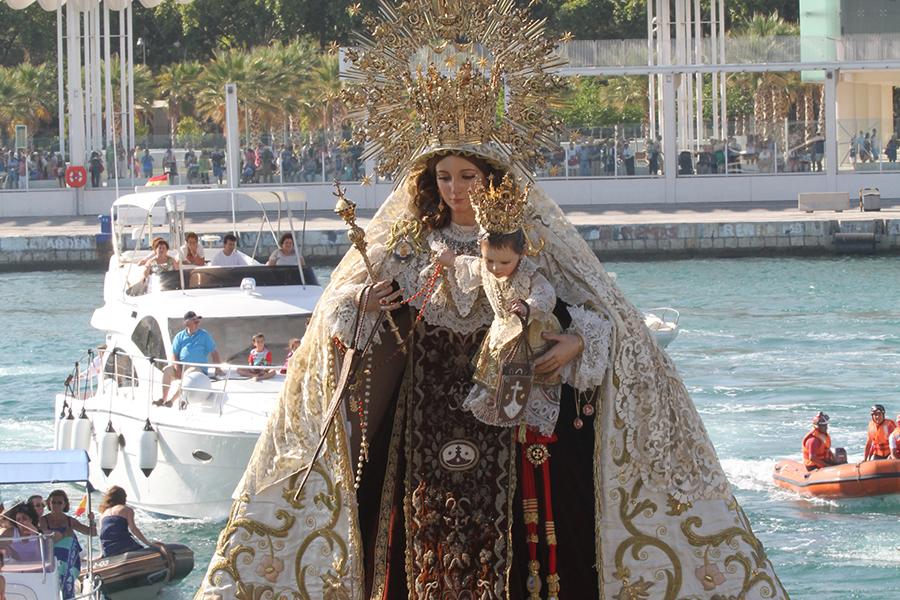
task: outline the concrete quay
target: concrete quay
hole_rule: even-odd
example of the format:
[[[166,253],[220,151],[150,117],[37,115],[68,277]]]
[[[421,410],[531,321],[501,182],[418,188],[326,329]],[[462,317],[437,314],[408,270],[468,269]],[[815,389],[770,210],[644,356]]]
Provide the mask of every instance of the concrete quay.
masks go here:
[[[882,201],[882,210],[877,212],[846,211],[805,213],[797,210],[796,203],[761,203],[634,206],[610,205],[564,206],[565,213],[602,260],[684,259],[698,257],[791,256],[829,255],[837,253],[900,253],[900,201]],[[61,268],[105,268],[111,250],[109,244],[98,240],[99,226],[96,216],[74,217],[0,217],[0,270],[35,270]],[[305,254],[310,264],[335,265],[349,248],[343,223],[330,211],[310,211],[305,234]],[[224,234],[231,230],[230,213],[204,213],[187,215],[187,227],[201,234]],[[257,241],[259,223],[247,220],[237,224],[241,248],[252,249]],[[274,247],[272,236],[265,232],[257,255],[266,256]],[[359,222],[364,227],[374,210],[361,210]]]

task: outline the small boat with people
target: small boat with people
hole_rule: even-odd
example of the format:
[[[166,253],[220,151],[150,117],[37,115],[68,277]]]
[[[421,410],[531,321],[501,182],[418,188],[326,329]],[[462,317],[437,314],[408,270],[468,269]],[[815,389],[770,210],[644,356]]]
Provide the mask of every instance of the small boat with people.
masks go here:
[[[159,515],[219,519],[227,516],[233,491],[276,402],[284,380],[284,364],[299,341],[322,291],[312,270],[302,262],[304,228],[295,227],[295,210],[306,203],[287,190],[234,191],[233,214],[246,223],[249,205],[260,220],[253,248],[236,248],[236,236],[193,236],[185,224],[189,204],[209,206],[209,190],[162,190],[124,195],[113,203],[111,214],[113,253],[104,279],[103,305],[95,310],[90,324],[102,334],[104,342],[81,357],[56,400],[56,449],[86,449],[91,459],[91,481],[101,490],[121,485],[133,506]],[[280,247],[268,259],[260,254],[264,236],[270,236]]]
[[[788,459],[779,461],[774,467],[773,478],[776,485],[804,496],[823,498],[856,498],[900,494],[900,462],[895,443],[890,443],[896,426],[893,421],[885,419],[885,407],[876,403],[871,410],[872,421],[869,426],[863,462],[848,463],[846,449],[839,447],[832,449],[828,429],[831,417],[820,411],[812,418],[812,428],[802,439],[802,461]]]
[[[66,547],[66,536],[60,537],[45,516],[38,520],[31,503],[12,503],[0,517],[0,574],[5,581],[5,600],[38,600],[68,598],[83,600],[140,600],[156,598],[164,585],[181,580],[194,569],[194,555],[192,549],[180,544],[157,544],[145,547],[135,543],[129,552],[108,555],[95,559],[93,528],[88,528],[87,548],[82,550],[73,532],[69,532],[74,543]],[[84,449],[67,450],[10,451],[0,453],[0,485],[23,485],[47,483],[81,485],[91,491],[88,453]],[[65,492],[58,488],[46,497],[55,511],[54,499],[60,498],[68,502]],[[90,521],[93,517],[89,494],[85,494],[85,509]],[[60,551],[74,549],[78,554],[64,559]],[[71,524],[78,520],[61,512],[65,521]],[[107,538],[100,532],[101,546],[107,550]]]
[[[889,459],[832,465],[810,471],[801,462],[794,460],[782,460],[775,464],[773,478],[776,485],[804,496],[833,499],[838,498],[854,498],[893,494],[900,494],[900,460]]]

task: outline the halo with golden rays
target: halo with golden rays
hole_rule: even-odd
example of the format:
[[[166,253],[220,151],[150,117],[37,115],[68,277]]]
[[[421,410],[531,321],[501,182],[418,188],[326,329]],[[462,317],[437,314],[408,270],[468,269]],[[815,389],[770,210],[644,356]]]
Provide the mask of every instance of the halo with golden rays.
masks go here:
[[[562,82],[552,71],[566,62],[555,54],[555,42],[544,36],[544,20],[531,19],[526,8],[518,8],[512,0],[407,0],[399,4],[381,0],[378,16],[365,19],[371,35],[357,35],[357,47],[346,52],[352,66],[344,76],[353,83],[343,93],[351,118],[357,121],[355,140],[366,144],[362,159],[377,158],[381,174],[398,174],[431,149],[459,147],[490,147],[491,154],[521,166],[526,173],[543,160],[541,149],[554,144],[563,127],[552,111]]]

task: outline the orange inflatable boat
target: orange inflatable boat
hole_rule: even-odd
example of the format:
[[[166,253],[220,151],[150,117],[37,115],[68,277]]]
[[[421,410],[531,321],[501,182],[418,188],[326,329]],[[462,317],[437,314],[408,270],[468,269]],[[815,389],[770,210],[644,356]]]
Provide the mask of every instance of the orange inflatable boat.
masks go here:
[[[863,497],[890,494],[900,494],[900,460],[887,459],[845,464],[826,467],[809,472],[802,463],[794,460],[781,460],[774,466],[773,479],[778,486],[798,493],[802,495],[829,498],[840,498]]]

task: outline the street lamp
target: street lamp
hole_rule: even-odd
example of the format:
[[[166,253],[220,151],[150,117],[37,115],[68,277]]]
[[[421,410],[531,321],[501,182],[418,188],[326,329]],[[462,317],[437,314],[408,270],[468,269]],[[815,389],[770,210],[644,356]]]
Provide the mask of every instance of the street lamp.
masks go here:
[[[146,66],[146,43],[142,37],[138,37],[136,41],[136,45],[141,48],[142,52],[142,61],[144,66]]]

